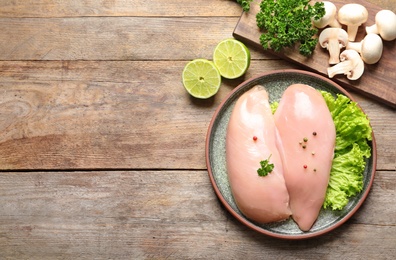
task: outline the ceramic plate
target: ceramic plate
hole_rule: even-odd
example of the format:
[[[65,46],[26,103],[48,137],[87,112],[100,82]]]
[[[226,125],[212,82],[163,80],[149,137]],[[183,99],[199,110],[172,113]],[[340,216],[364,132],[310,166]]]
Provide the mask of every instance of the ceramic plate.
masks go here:
[[[244,217],[237,207],[232,195],[227,175],[225,150],[226,130],[232,109],[237,99],[245,92],[256,85],[261,85],[265,87],[269,93],[270,98],[270,102],[279,100],[284,90],[290,85],[296,83],[300,83],[309,85],[319,90],[325,90],[335,95],[339,93],[343,94],[354,100],[343,88],[326,78],[313,73],[297,70],[283,70],[279,71],[273,71],[252,79],[245,81],[232,91],[217,109],[212,119],[208,130],[206,142],[206,161],[210,179],[214,189],[220,200],[228,211],[241,222],[247,226],[257,231],[274,237],[288,239],[301,239],[318,236],[328,232],[341,225],[354,214],[361,205],[367,196],[372,185],[373,180],[376,167],[376,149],[374,135],[370,145],[372,149],[372,156],[367,161],[364,173],[364,187],[361,193],[356,196],[351,198],[348,204],[343,210],[339,211],[326,210],[322,209],[317,220],[309,232],[305,232],[301,231],[292,219],[277,223],[265,224],[257,224]]]

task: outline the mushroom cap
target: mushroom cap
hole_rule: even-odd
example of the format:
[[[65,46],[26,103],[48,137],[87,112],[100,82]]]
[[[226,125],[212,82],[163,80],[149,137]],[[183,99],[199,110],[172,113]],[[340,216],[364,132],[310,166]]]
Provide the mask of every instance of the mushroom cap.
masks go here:
[[[348,41],[348,36],[347,32],[343,29],[339,28],[326,28],[320,33],[319,38],[319,42],[322,48],[327,48],[328,41],[333,39],[338,40],[340,48],[344,47],[347,45]]]
[[[367,21],[368,16],[368,12],[366,8],[362,5],[358,4],[345,4],[339,9],[338,14],[338,21],[343,24],[348,25],[360,25],[363,23]]]
[[[366,35],[364,39],[360,42],[348,42],[347,46],[346,47],[347,50],[354,50],[358,52],[361,56],[363,61],[367,64],[373,64],[377,63],[380,59],[382,55],[383,49],[383,43],[381,38],[379,35],[372,33]]]
[[[325,10],[325,14],[321,19],[315,20],[312,21],[315,27],[319,28],[323,28],[330,24],[335,18],[336,16],[337,8],[332,2],[326,1],[322,1],[324,5]]]
[[[375,18],[378,31],[383,39],[389,41],[396,39],[396,14],[389,10],[381,10],[376,14]]]
[[[362,40],[361,51],[360,51],[363,61],[367,64],[373,64],[379,61],[382,55],[383,49],[383,44],[382,40],[380,36],[376,34],[369,34]]]

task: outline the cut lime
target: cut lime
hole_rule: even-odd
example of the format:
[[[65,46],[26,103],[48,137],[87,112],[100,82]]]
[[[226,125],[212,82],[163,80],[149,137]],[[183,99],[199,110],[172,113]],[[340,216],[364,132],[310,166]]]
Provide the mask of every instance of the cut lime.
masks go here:
[[[211,97],[217,93],[220,87],[221,83],[221,76],[218,70],[212,62],[208,60],[204,59],[196,59],[189,62],[185,67],[183,71],[182,76],[183,84],[188,93],[197,98],[205,99]]]
[[[250,63],[250,52],[248,48],[241,42],[237,40],[233,39],[226,39],[219,43],[214,50],[213,59],[215,65],[218,69],[221,75],[225,78],[229,79],[233,79],[237,78],[241,76],[246,72],[249,67]]]

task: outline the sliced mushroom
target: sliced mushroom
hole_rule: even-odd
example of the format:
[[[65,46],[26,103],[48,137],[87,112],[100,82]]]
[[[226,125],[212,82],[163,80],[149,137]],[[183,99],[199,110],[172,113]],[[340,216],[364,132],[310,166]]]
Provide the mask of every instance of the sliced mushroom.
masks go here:
[[[358,52],[354,50],[345,50],[341,53],[340,58],[341,62],[332,67],[327,68],[329,78],[333,78],[336,74],[342,74],[347,75],[347,78],[351,80],[355,80],[359,79],[362,75],[364,71],[364,63],[360,56]]]
[[[356,36],[359,26],[366,22],[368,18],[368,12],[366,8],[362,5],[358,4],[347,4],[342,6],[339,10],[338,15],[338,21],[342,24],[346,25],[347,26],[348,38],[349,41],[355,41]]]
[[[340,28],[327,28],[323,30],[319,36],[319,42],[322,48],[326,48],[329,52],[330,56],[329,60],[329,64],[335,64],[339,63],[339,61],[340,49],[344,47],[348,44],[348,35],[346,31]]]
[[[367,26],[366,29],[367,34],[372,33],[379,34],[382,38],[383,40],[390,41],[396,39],[396,14],[389,10],[381,10],[376,14],[375,19],[375,24],[370,26]]]
[[[367,34],[364,39],[360,42],[349,42],[346,48],[347,49],[351,49],[356,51],[359,52],[363,60],[366,64],[373,64],[377,63],[380,59],[382,55],[383,49],[383,43],[381,38],[379,35],[370,33],[372,34]]]
[[[337,21],[336,17],[337,9],[335,5],[331,2],[327,1],[322,1],[324,5],[325,10],[325,14],[321,19],[312,21],[315,27],[319,28],[323,28],[327,26],[333,27],[336,28],[341,28],[341,24]]]

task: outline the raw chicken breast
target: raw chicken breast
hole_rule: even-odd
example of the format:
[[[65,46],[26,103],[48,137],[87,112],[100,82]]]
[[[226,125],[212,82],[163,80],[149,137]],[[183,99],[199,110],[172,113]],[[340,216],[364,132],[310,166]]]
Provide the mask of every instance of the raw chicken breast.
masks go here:
[[[312,226],[317,218],[324,201],[328,184],[334,151],[336,134],[333,120],[326,104],[320,92],[307,85],[300,84],[296,84],[288,87],[284,92],[276,112],[274,115],[276,126],[281,137],[281,141],[278,148],[282,156],[282,160],[284,169],[284,176],[289,193],[290,199],[290,206],[293,218],[302,231],[308,231]]]
[[[260,223],[265,223],[283,220],[289,217],[291,213],[289,206],[289,198],[284,179],[281,158],[276,146],[276,130],[274,120],[268,100],[268,95],[265,89],[260,86],[256,86],[245,93],[238,99],[232,112],[228,126],[226,138],[226,158],[228,175],[232,193],[239,209],[246,217]],[[260,167],[260,161],[270,158],[269,162],[274,164],[274,170],[266,176],[262,177],[258,175],[257,171]]]

